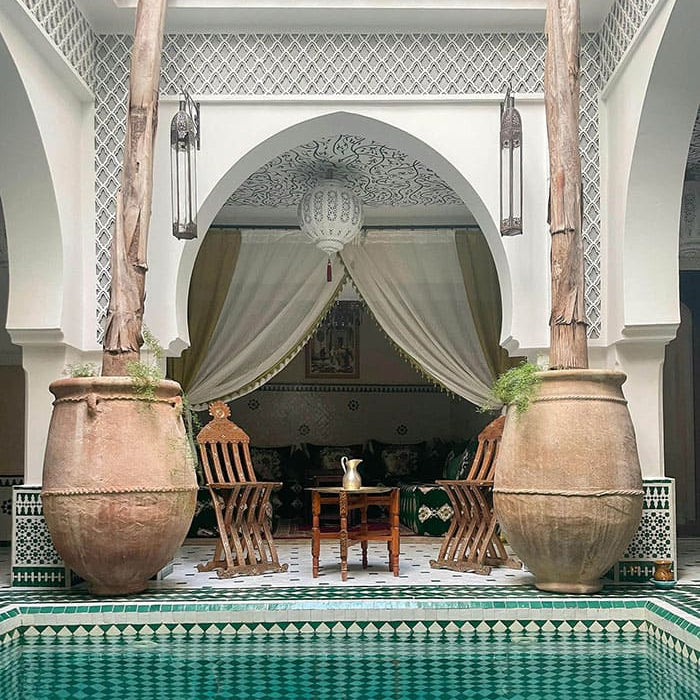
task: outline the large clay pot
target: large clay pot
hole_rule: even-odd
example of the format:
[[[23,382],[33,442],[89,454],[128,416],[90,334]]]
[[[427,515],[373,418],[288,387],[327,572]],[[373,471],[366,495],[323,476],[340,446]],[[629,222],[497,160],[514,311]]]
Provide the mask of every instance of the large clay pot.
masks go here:
[[[494,492],[494,507],[505,537],[536,578],[536,587],[548,591],[574,593],[590,593],[601,589],[600,577],[618,561],[638,528],[642,511],[642,482],[634,431],[621,387],[626,378],[621,372],[592,370],[542,371],[538,396],[523,415],[517,416],[514,407],[509,407],[497,463]]]
[[[170,561],[183,541],[194,514],[197,484],[181,415],[181,389],[175,381],[161,381],[155,389],[155,400],[145,401],[135,395],[132,379],[128,377],[67,378],[54,382],[49,387],[55,398],[45,455],[42,497],[44,513],[55,547],[68,566],[87,580],[90,591],[97,595],[129,594],[145,590],[149,579]]]

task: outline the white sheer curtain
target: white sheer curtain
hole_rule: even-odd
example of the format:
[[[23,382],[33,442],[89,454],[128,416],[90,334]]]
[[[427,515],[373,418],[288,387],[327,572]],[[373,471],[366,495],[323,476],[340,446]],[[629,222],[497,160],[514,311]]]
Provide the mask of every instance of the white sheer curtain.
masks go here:
[[[187,396],[195,407],[217,399],[229,399],[246,394],[267,381],[287,364],[301,347],[338,291],[345,275],[339,261],[334,261],[333,284],[326,282],[326,256],[308,242],[301,232],[277,231],[242,231],[241,248],[226,300],[210,342],[208,352],[193,381]]]
[[[346,246],[340,255],[359,292],[380,325],[394,342],[432,377],[452,392],[476,404],[483,404],[488,398],[493,376],[482,350],[470,309],[452,230],[398,231],[370,231],[363,245]]]

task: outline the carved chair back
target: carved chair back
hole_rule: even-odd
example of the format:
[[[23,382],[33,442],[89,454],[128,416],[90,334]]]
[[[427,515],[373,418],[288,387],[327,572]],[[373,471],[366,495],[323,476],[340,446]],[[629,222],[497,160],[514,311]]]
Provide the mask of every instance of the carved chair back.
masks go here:
[[[196,438],[202,462],[207,485],[222,485],[246,482],[257,482],[251,459],[249,445],[250,439],[246,432],[230,420],[230,409],[224,402],[218,401],[210,405],[209,410],[212,420],[200,430]]]
[[[505,416],[500,416],[485,427],[478,436],[478,444],[477,451],[465,481],[471,481],[479,483],[484,483],[493,482],[497,457],[505,421]]]

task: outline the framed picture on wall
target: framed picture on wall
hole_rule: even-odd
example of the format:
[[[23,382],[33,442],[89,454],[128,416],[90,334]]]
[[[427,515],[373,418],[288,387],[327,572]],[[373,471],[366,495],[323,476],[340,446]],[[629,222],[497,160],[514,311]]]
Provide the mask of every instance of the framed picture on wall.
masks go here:
[[[362,303],[355,301],[340,301],[333,305],[330,312],[307,343],[305,350],[306,356],[306,379],[356,379],[360,377],[359,336],[362,313]]]

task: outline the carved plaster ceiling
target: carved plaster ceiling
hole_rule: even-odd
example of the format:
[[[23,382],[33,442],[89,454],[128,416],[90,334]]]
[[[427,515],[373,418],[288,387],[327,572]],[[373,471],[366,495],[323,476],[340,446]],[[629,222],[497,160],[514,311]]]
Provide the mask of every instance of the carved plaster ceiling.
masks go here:
[[[457,194],[433,171],[421,162],[396,149],[356,135],[337,135],[313,141],[284,152],[251,175],[226,202],[226,207],[295,207],[306,191],[319,181],[331,176],[352,188],[362,200],[365,207],[429,207],[464,206]]]
[[[700,109],[696,118],[693,130],[689,152],[686,173],[688,178],[697,180],[700,179]]]

